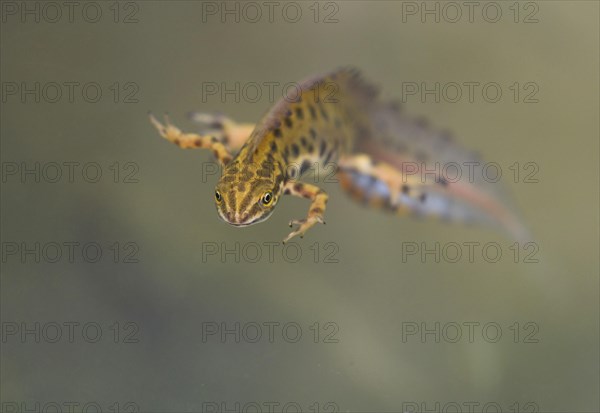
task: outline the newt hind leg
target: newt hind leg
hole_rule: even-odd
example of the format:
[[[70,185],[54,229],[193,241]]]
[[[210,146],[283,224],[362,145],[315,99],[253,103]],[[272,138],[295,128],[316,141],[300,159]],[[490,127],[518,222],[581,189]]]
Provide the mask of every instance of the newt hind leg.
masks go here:
[[[424,183],[416,176],[406,176],[397,169],[383,162],[373,162],[368,155],[358,154],[341,158],[338,164],[338,170],[337,175],[343,189],[354,199],[364,205],[374,208],[384,209],[399,215],[404,215],[411,212],[421,213],[426,197],[425,191],[430,184]]]

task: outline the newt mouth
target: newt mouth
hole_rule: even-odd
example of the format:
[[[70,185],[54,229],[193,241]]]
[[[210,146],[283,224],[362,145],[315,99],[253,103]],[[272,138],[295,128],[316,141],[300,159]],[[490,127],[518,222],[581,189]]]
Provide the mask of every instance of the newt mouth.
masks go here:
[[[224,214],[220,211],[218,211],[218,214],[223,221],[232,226],[239,227],[245,227],[253,225],[262,222],[266,220],[270,217],[271,213],[256,217],[253,219],[249,221],[245,222],[237,222]]]
[[[251,225],[255,223],[256,222],[244,223],[236,223],[225,221],[230,225],[236,227],[246,227]]]

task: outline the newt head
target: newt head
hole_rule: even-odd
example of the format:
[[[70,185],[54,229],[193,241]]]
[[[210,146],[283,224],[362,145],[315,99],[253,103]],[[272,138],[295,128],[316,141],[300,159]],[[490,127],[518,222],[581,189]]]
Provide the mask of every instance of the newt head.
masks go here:
[[[264,221],[270,217],[281,195],[283,184],[283,173],[275,173],[275,168],[266,161],[261,163],[234,161],[225,167],[223,173],[216,186],[214,195],[217,211],[221,219],[233,226],[244,227]]]

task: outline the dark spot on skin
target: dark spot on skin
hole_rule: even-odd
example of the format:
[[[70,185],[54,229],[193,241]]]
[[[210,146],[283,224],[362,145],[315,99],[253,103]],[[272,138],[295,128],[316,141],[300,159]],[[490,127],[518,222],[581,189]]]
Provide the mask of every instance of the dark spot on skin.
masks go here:
[[[307,150],[309,151],[307,152],[313,153],[314,149],[314,145],[310,144],[309,143]]]
[[[211,137],[211,142],[215,143],[218,142],[218,139],[214,136]]]
[[[272,173],[271,172],[271,168],[264,168],[256,171],[256,175],[260,177],[267,178],[271,177]]]
[[[292,144],[291,147],[292,153],[296,158],[299,154],[299,148],[297,144]]]
[[[309,109],[312,119],[316,119],[316,113],[315,108],[311,105],[309,105]]]
[[[322,116],[325,120],[329,120],[329,118],[327,112],[322,108],[321,107],[320,112]]]
[[[269,161],[270,162],[263,162],[262,167],[264,171],[269,173],[269,177],[273,177],[275,174],[275,167],[274,163]]]
[[[314,128],[310,128],[309,132],[311,136],[311,137],[313,140],[316,139],[316,130],[315,132]]]
[[[277,152],[278,150],[278,148],[276,142],[272,141],[270,147],[272,152]]]
[[[283,154],[284,161],[287,163],[289,155],[289,148],[287,147],[285,147]]]
[[[280,188],[282,183],[283,183],[284,179],[283,173],[282,175],[281,173],[277,175],[275,179],[275,183],[274,187],[276,188]]]
[[[249,180],[253,178],[253,175],[251,171],[247,169],[240,173],[240,177],[244,180]]]
[[[426,198],[426,194],[424,193],[422,193],[419,198],[419,199],[421,202],[425,202]]]
[[[403,194],[408,194],[410,190],[410,187],[407,185],[405,184],[401,186],[401,190]]]
[[[303,187],[302,183],[296,183],[294,186],[294,190],[297,192],[302,192],[303,188]]]
[[[304,160],[301,165],[300,170],[300,175],[304,174],[309,168],[310,168],[311,164],[308,160]]]
[[[200,147],[202,144],[202,143],[201,139],[196,139],[194,142],[194,143],[196,147]]]
[[[319,207],[316,207],[312,209],[308,212],[316,214],[321,214],[323,213],[323,209]]]
[[[280,128],[275,128],[273,131],[275,137],[279,137],[278,138],[282,136],[282,133]]]
[[[319,156],[322,157],[323,157],[324,154],[326,149],[326,143],[325,141],[321,141],[319,151]]]
[[[290,117],[286,117],[284,120],[285,124],[288,128],[291,128],[293,124],[291,119]]]
[[[275,128],[279,128],[281,125],[281,121],[279,119],[275,119],[273,122],[274,129]]]
[[[306,137],[304,136],[302,136],[300,140],[301,141],[301,145],[304,147],[306,147],[308,142],[307,141]]]
[[[290,194],[290,190],[289,188],[285,188],[283,193],[286,195],[289,195]]]
[[[179,146],[180,144],[180,140],[176,138],[177,139],[174,139],[173,143]]]
[[[298,119],[302,120],[303,118],[303,112],[302,108],[299,107],[295,109],[295,112]]]

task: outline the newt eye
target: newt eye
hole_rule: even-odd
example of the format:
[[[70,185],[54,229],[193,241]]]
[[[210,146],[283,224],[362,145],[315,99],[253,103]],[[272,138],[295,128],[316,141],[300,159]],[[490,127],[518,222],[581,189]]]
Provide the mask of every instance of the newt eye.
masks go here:
[[[266,192],[261,199],[262,204],[265,206],[267,206],[271,204],[273,200],[273,196],[271,192]]]
[[[219,191],[215,191],[215,198],[217,202],[220,202],[222,199],[222,197]]]

